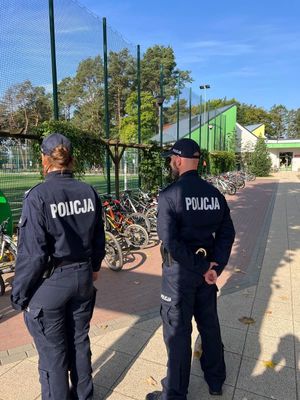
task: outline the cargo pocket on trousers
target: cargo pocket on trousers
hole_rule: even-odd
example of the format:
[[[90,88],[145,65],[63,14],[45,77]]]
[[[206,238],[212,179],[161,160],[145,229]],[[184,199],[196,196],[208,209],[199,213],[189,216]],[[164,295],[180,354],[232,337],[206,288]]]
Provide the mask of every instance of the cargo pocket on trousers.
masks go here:
[[[49,379],[49,372],[45,370],[39,370],[40,375],[40,379],[42,394],[42,399],[46,399],[51,398],[50,384]]]
[[[29,307],[25,310],[24,317],[25,323],[30,333],[34,338],[36,335],[37,329],[39,333],[44,334],[44,327],[41,320],[42,313],[43,315],[42,307],[33,308]]]
[[[180,302],[171,300],[173,301],[169,302],[162,302],[161,304],[160,313],[163,323],[164,323],[172,327],[172,328],[176,328],[183,325],[182,311],[181,308]]]

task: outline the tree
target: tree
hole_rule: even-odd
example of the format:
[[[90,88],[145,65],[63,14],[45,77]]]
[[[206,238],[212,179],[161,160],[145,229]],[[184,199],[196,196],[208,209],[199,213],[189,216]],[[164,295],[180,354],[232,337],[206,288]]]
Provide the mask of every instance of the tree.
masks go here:
[[[157,125],[158,124],[156,111],[155,106],[155,100],[151,94],[146,92],[141,92],[141,138],[143,143],[148,142],[151,137],[155,134]],[[137,112],[137,93],[132,93],[128,98],[126,102],[125,113],[126,111],[126,117],[124,117],[121,123],[120,140],[123,142],[137,142],[138,117]]]
[[[126,101],[131,92],[136,89],[136,63],[134,58],[129,53],[128,49],[124,49],[119,52],[110,52],[108,59],[109,94],[110,112],[112,125],[115,132],[114,136],[119,136],[119,132],[121,128],[121,122],[125,112],[125,107]]]
[[[271,123],[272,128],[270,132],[267,133],[272,136],[279,138],[286,137],[288,132],[288,111],[286,107],[282,105],[274,105],[270,110],[269,115]]]
[[[58,85],[58,91],[59,107],[60,117],[64,120],[70,121],[72,114],[72,109],[76,106],[77,102],[76,84],[75,79],[76,78],[66,77]]]
[[[103,63],[100,56],[92,58],[91,57],[80,62],[75,75],[72,90],[75,93],[74,98],[74,110],[73,121],[80,129],[103,134],[104,132],[104,80]]]
[[[169,46],[167,47],[156,45],[147,49],[141,62],[141,86],[143,91],[149,91],[155,98],[160,92],[160,66],[163,65],[163,79],[164,95],[168,101],[171,96],[175,96],[176,94],[178,75],[180,76],[180,88],[183,88],[187,82],[191,82],[190,71],[179,70],[176,65],[174,50]]]
[[[23,129],[23,133],[27,133],[31,128],[36,126],[41,122],[50,119],[51,115],[51,108],[50,95],[47,95],[44,87],[38,86],[33,86],[29,79],[21,83],[13,85],[7,89],[1,102],[1,126],[12,131],[18,129]]]
[[[264,138],[258,138],[254,151],[252,155],[251,160],[250,171],[256,175],[257,176],[268,176],[270,172],[272,163]]]
[[[291,138],[300,138],[300,108],[296,109],[298,110],[290,110],[288,113],[288,137]]]

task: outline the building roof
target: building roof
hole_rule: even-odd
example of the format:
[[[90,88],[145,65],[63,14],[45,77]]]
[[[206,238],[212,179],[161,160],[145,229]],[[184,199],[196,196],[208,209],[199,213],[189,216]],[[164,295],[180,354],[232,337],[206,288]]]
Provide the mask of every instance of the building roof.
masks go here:
[[[245,126],[245,128],[251,132],[252,132],[264,124],[260,123],[258,124],[253,124]]]
[[[201,114],[201,126],[205,125],[209,121],[216,118],[218,116],[234,106],[236,104],[233,104],[218,108],[217,108]],[[172,143],[177,140],[177,123],[175,123],[164,127],[163,132],[163,144]],[[184,137],[189,134],[189,117],[186,117],[179,120],[179,138]],[[192,116],[191,121],[191,130],[193,131],[200,127],[200,115],[195,115],[197,116]],[[160,140],[160,135],[158,134],[153,136],[151,140],[159,142]]]

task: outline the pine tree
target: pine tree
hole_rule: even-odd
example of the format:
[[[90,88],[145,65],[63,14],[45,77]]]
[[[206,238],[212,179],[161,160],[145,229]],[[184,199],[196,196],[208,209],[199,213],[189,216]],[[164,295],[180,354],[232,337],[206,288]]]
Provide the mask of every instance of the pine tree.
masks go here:
[[[265,141],[263,138],[259,138],[257,142],[253,153],[251,158],[251,162],[250,171],[256,175],[257,176],[267,176],[269,175],[272,163],[271,160]]]

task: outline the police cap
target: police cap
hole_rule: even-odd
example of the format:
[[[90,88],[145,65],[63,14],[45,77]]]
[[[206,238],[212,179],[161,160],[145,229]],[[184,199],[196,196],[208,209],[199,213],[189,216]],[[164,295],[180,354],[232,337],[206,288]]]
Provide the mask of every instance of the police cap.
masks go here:
[[[44,138],[42,142],[41,149],[42,153],[46,155],[51,155],[52,151],[58,146],[62,145],[63,146],[68,150],[71,155],[72,153],[72,145],[69,139],[63,135],[59,133],[53,133],[48,136]]]
[[[164,157],[169,157],[172,155],[177,155],[184,158],[194,158],[199,159],[200,157],[200,150],[199,146],[194,140],[186,138],[184,138],[177,141],[176,142],[171,148],[171,149],[161,155]]]

